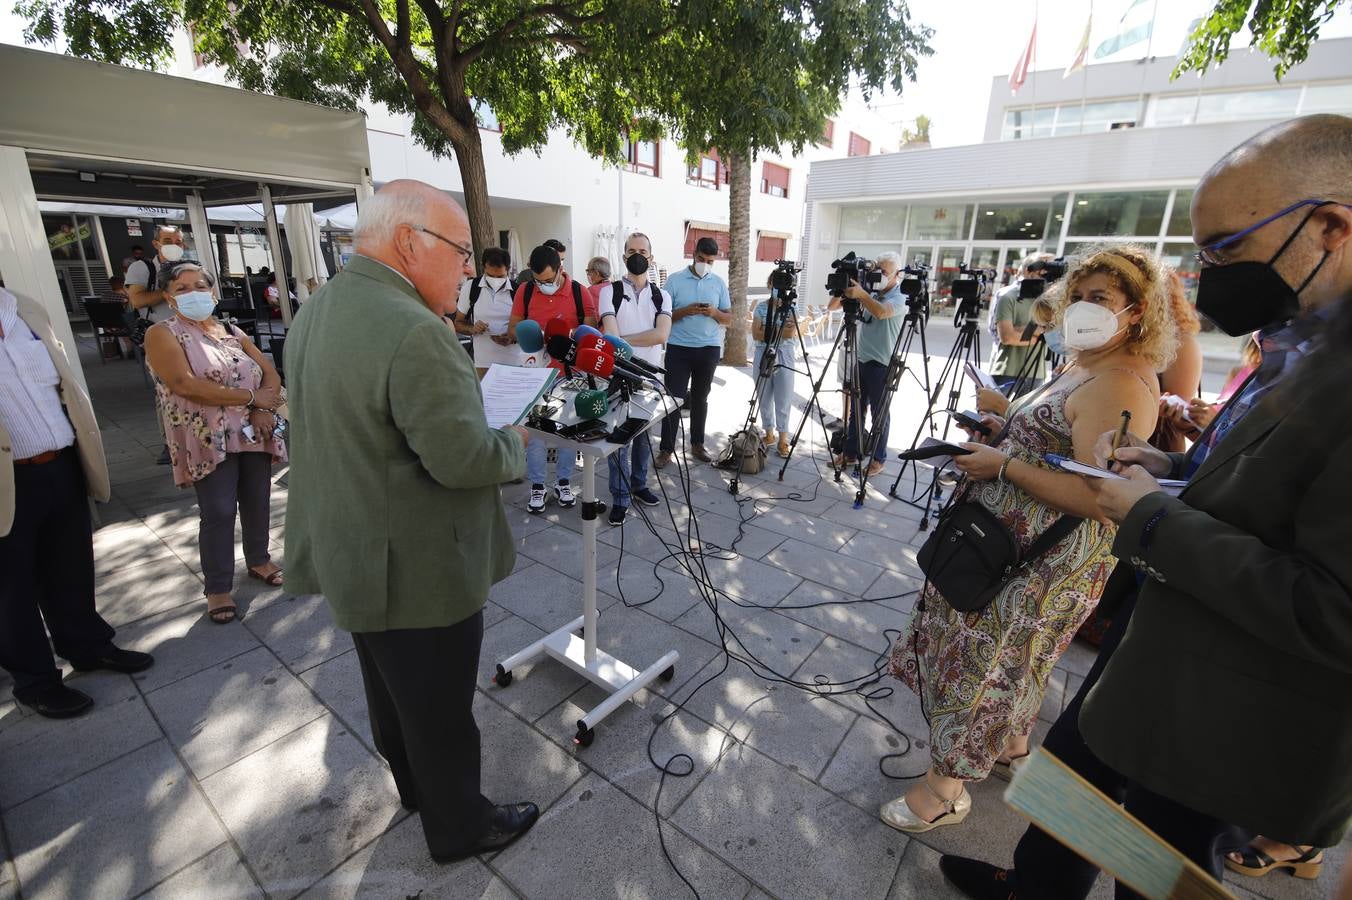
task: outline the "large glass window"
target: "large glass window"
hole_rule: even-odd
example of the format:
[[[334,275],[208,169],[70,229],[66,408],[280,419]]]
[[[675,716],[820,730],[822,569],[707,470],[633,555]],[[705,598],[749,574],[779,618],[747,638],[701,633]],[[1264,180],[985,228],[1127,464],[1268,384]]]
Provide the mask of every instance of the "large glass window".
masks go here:
[[[841,240],[857,240],[872,241],[901,240],[905,229],[907,209],[905,205],[878,207],[843,207],[841,216],[840,235]]]
[[[1192,124],[1195,120],[1198,98],[1196,92],[1186,94],[1162,95],[1155,100],[1151,123],[1155,126],[1171,126]]]
[[[948,205],[913,205],[906,237],[911,240],[967,240],[972,206],[963,204],[952,204]]]
[[[1071,236],[1154,236],[1160,234],[1168,191],[1148,191],[1144,192],[1114,192],[1078,194],[1072,210],[1069,232]]]
[[[1185,243],[1164,243],[1161,258],[1163,262],[1173,267],[1178,271],[1189,300],[1194,301],[1200,270],[1200,265],[1195,258],[1196,246],[1191,242]]]
[[[1190,217],[1190,206],[1194,191],[1190,190],[1177,190],[1167,232],[1168,236],[1174,236],[1190,238],[1192,234],[1192,229]]]
[[[1138,121],[1139,109],[1139,100],[1126,100],[1091,103],[1085,105],[1084,110],[1082,129],[1085,134],[1110,130],[1114,124],[1126,122],[1134,125]],[[1063,106],[1062,113],[1066,112]]]
[[[1200,123],[1234,121],[1250,119],[1281,118],[1295,116],[1300,95],[1300,89],[1295,87],[1205,94],[1199,97],[1196,121]]]
[[[1038,240],[1042,238],[1048,215],[1048,206],[1045,202],[1037,205],[1022,203],[996,204],[982,204],[978,207],[975,226],[975,238],[979,240]]]
[[[1002,130],[1002,140],[1015,140],[1050,136],[1053,132],[1056,108],[1048,105],[1048,107],[1015,109],[1006,111],[1004,126]]]
[[[1352,82],[1328,84],[1311,84],[1306,86],[1305,93],[1301,108],[1301,115],[1317,113],[1352,113]]]

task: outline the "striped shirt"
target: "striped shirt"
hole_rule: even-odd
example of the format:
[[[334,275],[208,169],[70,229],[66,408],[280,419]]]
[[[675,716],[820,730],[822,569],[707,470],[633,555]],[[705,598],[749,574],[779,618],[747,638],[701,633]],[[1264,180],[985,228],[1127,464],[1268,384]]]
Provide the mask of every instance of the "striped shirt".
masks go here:
[[[9,434],[13,458],[23,459],[72,446],[75,441],[75,433],[62,405],[58,391],[60,376],[46,346],[18,315],[16,298],[12,293],[0,288],[0,326],[4,333],[0,341],[0,422]]]

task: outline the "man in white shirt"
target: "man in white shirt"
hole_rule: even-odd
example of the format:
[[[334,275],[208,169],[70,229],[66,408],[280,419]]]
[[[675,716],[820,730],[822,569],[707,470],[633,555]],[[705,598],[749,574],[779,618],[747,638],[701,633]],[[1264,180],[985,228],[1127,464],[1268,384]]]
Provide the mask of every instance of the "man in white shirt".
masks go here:
[[[160,225],[152,242],[156,254],[153,260],[137,259],[132,262],[124,276],[131,308],[139,313],[144,310],[144,315],[153,323],[172,317],[174,313],[165,299],[159,283],[159,274],[185,257],[185,246],[182,232],[174,226]]]
[[[493,363],[517,366],[524,365],[527,355],[521,351],[508,329],[513,303],[513,291],[508,274],[510,257],[506,249],[491,247],[483,251],[479,276],[465,281],[462,286],[454,318],[455,331],[460,334],[473,336],[473,357],[478,374],[481,380]]]
[[[664,345],[671,333],[672,301],[670,295],[651,280],[652,249],[647,235],[635,232],[627,239],[623,253],[628,274],[621,280],[602,287],[599,294],[598,309],[604,333],[621,337],[633,347],[634,356],[659,367],[662,363]],[[661,501],[647,485],[647,474],[652,455],[649,433],[646,429],[634,439],[631,445],[622,447],[608,458],[609,482],[612,500],[608,521],[615,527],[623,524],[631,497],[648,506],[657,506]]]
[[[154,661],[148,654],[118,649],[111,641],[115,631],[96,611],[94,562],[88,498],[109,500],[109,482],[101,437],[88,397],[77,381],[45,311],[37,303],[0,289],[0,666],[14,678],[13,698],[44,716],[63,719],[83,714],[94,702],[89,696],[64,684],[52,653],[52,647],[78,671],[101,669],[130,673],[148,668]]]

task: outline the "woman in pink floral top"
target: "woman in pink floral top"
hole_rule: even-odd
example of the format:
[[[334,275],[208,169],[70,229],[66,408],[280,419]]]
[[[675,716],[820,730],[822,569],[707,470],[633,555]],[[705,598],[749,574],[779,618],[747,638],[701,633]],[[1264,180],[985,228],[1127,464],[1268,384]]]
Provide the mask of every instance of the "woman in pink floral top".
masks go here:
[[[237,618],[231,594],[234,575],[234,528],[237,509],[242,523],[244,555],[249,575],[275,587],[282,584],[282,569],[270,560],[269,547],[271,465],[287,460],[275,410],[283,400],[280,378],[274,366],[244,334],[214,318],[214,281],[197,263],[181,263],[168,273],[165,295],[176,315],[149,328],[145,344],[147,361],[152,372],[176,485],[195,488],[200,509],[199,550],[204,575],[208,617],[220,625]]]

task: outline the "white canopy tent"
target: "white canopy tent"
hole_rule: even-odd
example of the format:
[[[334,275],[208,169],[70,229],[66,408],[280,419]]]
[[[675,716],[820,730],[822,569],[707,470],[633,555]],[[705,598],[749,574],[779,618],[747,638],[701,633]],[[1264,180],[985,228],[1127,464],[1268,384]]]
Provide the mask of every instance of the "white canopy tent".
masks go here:
[[[281,247],[273,203],[335,205],[366,200],[372,189],[364,116],[215,85],[0,44],[0,159],[0,274],[7,286],[45,304],[79,371],[79,363],[43,228],[39,202],[108,205],[126,214],[127,206],[176,210],[205,235],[207,218],[226,221],[257,204],[274,249]],[[287,278],[277,251],[277,280],[284,285]],[[283,318],[289,326],[290,306],[283,291]]]

